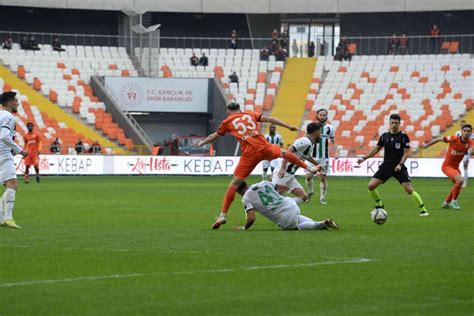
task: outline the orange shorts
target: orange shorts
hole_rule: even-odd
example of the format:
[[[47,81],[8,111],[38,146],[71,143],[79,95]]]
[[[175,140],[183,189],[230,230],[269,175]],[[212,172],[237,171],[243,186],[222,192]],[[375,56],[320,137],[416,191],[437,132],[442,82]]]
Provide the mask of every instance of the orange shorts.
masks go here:
[[[443,170],[441,171],[449,177],[447,178],[449,178],[454,181],[456,177],[461,175],[461,173],[458,166],[457,168],[452,166],[447,165],[443,165],[441,169]]]
[[[32,154],[34,155],[29,154],[28,156],[24,158],[24,164],[30,166],[38,166],[39,160],[39,155]]]
[[[282,152],[280,147],[274,144],[270,144],[259,151],[251,152],[247,152],[242,155],[236,168],[234,172],[234,176],[244,179],[248,177],[256,166],[263,160],[272,160],[281,157]]]

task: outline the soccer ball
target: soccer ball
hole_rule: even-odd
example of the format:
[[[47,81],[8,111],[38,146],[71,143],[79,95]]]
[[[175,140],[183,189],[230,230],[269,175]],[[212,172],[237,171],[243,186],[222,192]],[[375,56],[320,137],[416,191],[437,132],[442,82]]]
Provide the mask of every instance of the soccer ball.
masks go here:
[[[379,225],[384,224],[388,217],[388,215],[386,211],[384,209],[380,208],[376,208],[371,211],[371,217],[374,223]]]

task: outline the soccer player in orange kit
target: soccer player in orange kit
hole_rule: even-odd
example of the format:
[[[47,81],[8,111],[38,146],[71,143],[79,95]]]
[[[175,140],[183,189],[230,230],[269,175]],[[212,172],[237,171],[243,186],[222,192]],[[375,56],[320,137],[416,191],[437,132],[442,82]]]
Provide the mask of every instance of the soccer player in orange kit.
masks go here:
[[[291,163],[296,165],[310,172],[315,173],[321,168],[309,166],[292,153],[283,151],[278,145],[268,143],[265,138],[261,133],[258,126],[258,122],[266,122],[284,127],[293,131],[297,131],[299,129],[278,119],[266,116],[253,112],[241,112],[239,103],[231,103],[227,105],[227,112],[228,116],[221,124],[216,132],[208,136],[196,145],[199,147],[212,142],[228,133],[229,133],[239,141],[242,149],[242,154],[238,164],[234,172],[234,176],[227,189],[223,202],[220,215],[212,226],[213,229],[218,229],[221,225],[226,223],[226,215],[235,197],[237,190],[241,184],[251,173],[258,163],[264,160],[271,160],[282,157],[287,159]]]
[[[34,168],[36,173],[36,182],[38,183],[40,182],[39,171],[39,153],[41,146],[41,141],[40,137],[38,133],[33,131],[34,127],[33,123],[29,122],[27,125],[28,133],[26,133],[24,137],[25,141],[25,150],[30,154],[24,158],[25,169],[24,176],[25,183],[29,183],[29,169],[32,164]]]
[[[457,199],[461,191],[464,179],[463,178],[459,166],[465,154],[471,154],[471,148],[474,143],[470,138],[472,134],[472,125],[468,124],[462,125],[461,136],[455,136],[439,137],[432,140],[423,146],[425,149],[438,142],[443,141],[449,144],[445,159],[442,165],[442,171],[455,183],[442,205],[443,208],[460,209]]]

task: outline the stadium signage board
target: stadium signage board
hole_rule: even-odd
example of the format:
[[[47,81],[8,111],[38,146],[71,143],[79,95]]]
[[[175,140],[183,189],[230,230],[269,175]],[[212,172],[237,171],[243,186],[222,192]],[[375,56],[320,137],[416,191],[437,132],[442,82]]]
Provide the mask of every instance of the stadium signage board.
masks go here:
[[[113,156],[91,155],[40,155],[40,172],[45,175],[232,175],[239,161],[239,157],[203,157],[181,156]],[[369,159],[359,166],[356,162],[358,158],[331,159],[329,175],[338,176],[351,176],[372,177],[382,162],[380,158]],[[411,177],[446,177],[441,171],[442,158],[421,158],[419,159],[407,159],[406,166]],[[24,162],[18,154],[15,158],[18,176],[24,173]],[[251,174],[256,175],[262,175],[262,166],[258,165]],[[474,164],[470,164],[469,174],[474,175]],[[304,175],[304,171],[299,169],[296,175]]]
[[[112,92],[120,103],[125,112],[179,112],[202,113],[208,112],[208,87],[209,83],[208,79],[186,78],[146,78],[124,77],[105,77],[105,84]]]

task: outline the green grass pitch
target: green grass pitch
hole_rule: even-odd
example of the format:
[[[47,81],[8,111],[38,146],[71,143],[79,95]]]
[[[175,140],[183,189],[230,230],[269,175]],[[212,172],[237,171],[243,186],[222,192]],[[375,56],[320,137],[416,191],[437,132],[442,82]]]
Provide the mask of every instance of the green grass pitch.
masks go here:
[[[474,310],[473,259],[474,180],[462,191],[460,199],[461,211],[441,209],[440,204],[451,186],[447,179],[414,179],[414,185],[428,207],[431,217],[419,217],[416,207],[395,180],[391,180],[379,189],[390,217],[384,226],[372,224],[369,214],[373,204],[366,190],[368,179],[356,178],[329,178],[328,205],[320,206],[316,199],[302,207],[302,213],[314,219],[334,218],[341,226],[341,231],[283,231],[261,216],[249,232],[234,232],[232,227],[244,224],[244,215],[239,197],[234,201],[227,224],[215,232],[209,228],[217,214],[230,177],[44,177],[42,183],[20,184],[15,205],[15,218],[22,230],[0,229],[0,315],[102,315],[106,314],[209,315],[472,315]],[[257,182],[260,178],[252,177],[249,182]]]

